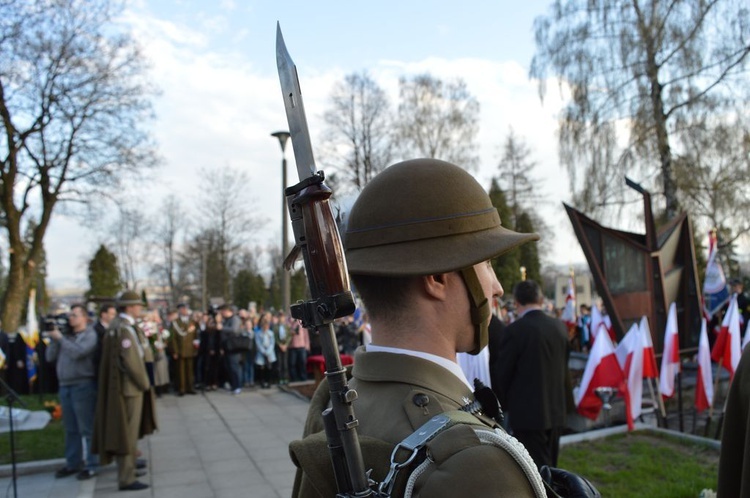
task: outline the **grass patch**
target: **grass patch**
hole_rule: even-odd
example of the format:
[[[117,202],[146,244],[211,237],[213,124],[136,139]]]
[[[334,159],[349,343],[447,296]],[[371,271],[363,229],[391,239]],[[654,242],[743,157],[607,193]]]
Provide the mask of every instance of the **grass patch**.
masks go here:
[[[14,436],[17,463],[22,462],[60,458],[64,458],[64,429],[62,420],[51,420],[44,429],[33,431],[15,431]],[[32,411],[44,410],[44,401],[54,401],[59,402],[56,394],[43,395],[41,402],[38,395],[25,395],[21,396],[28,409]],[[10,437],[9,433],[2,433],[0,437],[0,464],[11,464]],[[3,400],[2,405],[7,407],[7,401]]]
[[[651,498],[669,498],[698,497],[702,489],[716,489],[718,472],[719,450],[657,434],[637,432],[617,435],[593,441],[588,441],[566,446],[560,449],[559,466],[588,478],[598,489],[603,496],[609,498],[629,498],[635,496],[647,496]]]

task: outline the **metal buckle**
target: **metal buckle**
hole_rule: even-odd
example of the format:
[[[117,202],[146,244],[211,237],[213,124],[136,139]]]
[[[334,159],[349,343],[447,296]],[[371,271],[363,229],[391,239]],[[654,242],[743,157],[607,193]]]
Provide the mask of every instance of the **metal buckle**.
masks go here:
[[[449,426],[451,419],[445,415],[441,414],[433,417],[427,422],[401,442],[397,444],[392,453],[390,468],[386,477],[380,484],[378,488],[378,493],[384,497],[390,497],[399,471],[413,462],[421,450],[430,440]],[[408,458],[400,463],[397,459],[397,455],[400,450],[406,450],[408,453]]]

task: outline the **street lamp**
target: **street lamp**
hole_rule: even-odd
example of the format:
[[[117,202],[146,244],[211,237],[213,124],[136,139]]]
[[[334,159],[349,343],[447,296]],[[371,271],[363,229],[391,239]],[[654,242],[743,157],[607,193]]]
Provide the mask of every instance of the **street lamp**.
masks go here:
[[[287,163],[285,153],[285,147],[287,142],[290,137],[290,133],[286,131],[276,131],[270,135],[278,139],[282,152],[282,250],[282,260],[287,257],[288,249],[288,236],[287,205],[284,191],[287,185]],[[282,308],[285,313],[289,313],[290,303],[290,276],[289,272],[282,268],[281,282],[282,302]]]

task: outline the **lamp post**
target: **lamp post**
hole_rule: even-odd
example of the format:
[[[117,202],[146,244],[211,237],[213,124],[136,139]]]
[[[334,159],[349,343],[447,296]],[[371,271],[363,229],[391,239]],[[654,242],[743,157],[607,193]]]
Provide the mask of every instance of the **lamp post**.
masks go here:
[[[290,133],[286,131],[276,131],[270,135],[278,139],[282,152],[282,250],[282,261],[287,256],[288,250],[288,236],[287,205],[284,191],[287,185],[287,162],[285,154],[285,147],[287,142],[290,137]],[[282,309],[285,313],[289,313],[290,303],[290,276],[289,272],[282,268],[281,282],[282,304]]]

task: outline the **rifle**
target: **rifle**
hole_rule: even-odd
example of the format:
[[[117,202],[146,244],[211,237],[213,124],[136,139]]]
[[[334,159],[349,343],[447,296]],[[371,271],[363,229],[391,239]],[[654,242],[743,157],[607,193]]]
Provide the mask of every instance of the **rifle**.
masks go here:
[[[305,327],[320,335],[331,402],[331,406],[322,413],[330,455],[338,488],[337,498],[374,496],[365,469],[356,428],[358,424],[352,405],[358,394],[348,387],[346,372],[341,363],[333,325],[336,318],[352,314],[355,310],[354,299],[350,289],[347,267],[339,234],[329,203],[332,190],[324,184],[325,175],[315,165],[296,68],[286,48],[279,24],[277,22],[276,56],[281,86],[300,182],[284,190],[296,245],[283,263],[288,271],[302,252],[312,299],[291,305],[290,314],[299,319]]]

